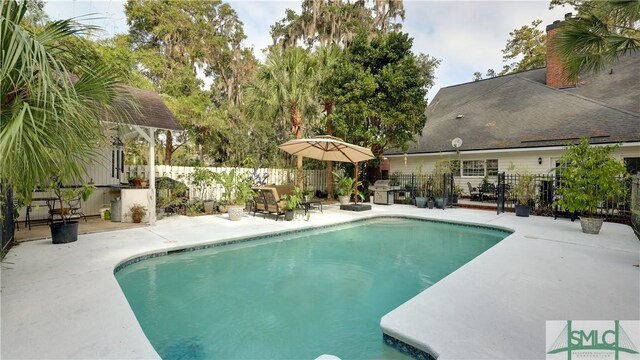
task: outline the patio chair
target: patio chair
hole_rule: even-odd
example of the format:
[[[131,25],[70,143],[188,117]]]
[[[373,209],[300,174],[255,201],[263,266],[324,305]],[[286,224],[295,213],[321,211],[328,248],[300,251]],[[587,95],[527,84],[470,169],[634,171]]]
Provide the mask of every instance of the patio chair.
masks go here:
[[[266,214],[268,213],[267,209],[268,209],[265,198],[263,189],[258,188],[254,189],[253,202],[252,207],[254,217],[255,216],[257,212],[261,212],[266,219]]]
[[[75,217],[75,216],[84,218],[85,222],[87,222],[87,220],[86,216],[81,210],[81,200],[80,196],[77,197],[68,201],[69,209],[69,215]]]
[[[276,214],[276,222],[280,215],[284,215],[284,205],[282,201],[278,201],[275,196],[275,190],[272,188],[263,188],[261,191],[264,197],[265,211],[269,214]]]
[[[481,201],[481,196],[480,192],[477,188],[473,187],[472,186],[470,182],[467,182],[467,183],[469,190],[470,200],[476,200]]]
[[[488,183],[485,187],[484,185],[481,192],[482,198],[483,201],[486,197],[486,199],[491,200],[496,200],[497,198],[497,190],[496,185],[492,183]]]

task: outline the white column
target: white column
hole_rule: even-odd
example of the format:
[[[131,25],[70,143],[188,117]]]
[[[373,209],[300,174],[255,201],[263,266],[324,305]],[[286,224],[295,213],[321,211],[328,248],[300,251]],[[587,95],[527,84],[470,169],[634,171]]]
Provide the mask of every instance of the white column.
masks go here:
[[[156,204],[155,171],[155,128],[149,128],[149,136],[148,140],[149,144],[149,162],[148,160],[150,174],[149,175],[149,182],[148,205],[149,203],[148,211],[148,215],[149,225],[155,225],[156,221]]]

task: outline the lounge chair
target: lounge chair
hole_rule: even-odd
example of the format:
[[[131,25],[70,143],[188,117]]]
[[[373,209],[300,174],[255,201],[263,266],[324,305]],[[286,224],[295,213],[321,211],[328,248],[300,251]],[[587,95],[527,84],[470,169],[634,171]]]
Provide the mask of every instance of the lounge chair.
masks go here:
[[[284,201],[276,199],[276,190],[273,188],[265,187],[260,190],[263,195],[264,199],[265,211],[265,218],[267,213],[276,215],[276,222],[280,215],[284,215]]]
[[[474,199],[480,201],[481,201],[481,196],[480,191],[476,188],[472,187],[471,183],[470,182],[466,183],[468,184],[470,198],[473,202]]]

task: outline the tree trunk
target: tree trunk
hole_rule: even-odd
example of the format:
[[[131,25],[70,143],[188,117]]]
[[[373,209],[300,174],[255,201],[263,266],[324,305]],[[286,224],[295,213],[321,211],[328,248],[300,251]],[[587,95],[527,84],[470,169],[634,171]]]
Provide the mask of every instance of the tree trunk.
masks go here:
[[[293,133],[295,134],[295,138],[298,139],[302,138],[301,127],[301,116],[300,111],[296,105],[291,105],[291,120],[293,128]],[[303,158],[300,154],[297,157],[297,170],[296,181],[297,187],[301,190],[303,190]]]
[[[172,155],[174,150],[173,147],[173,141],[172,134],[170,130],[166,130],[165,134],[166,134],[165,156],[165,164],[167,165],[171,165],[172,163]]]
[[[327,187],[327,196],[329,200],[334,199],[334,195],[333,170],[333,161],[327,161],[327,171],[326,175]],[[324,104],[324,108],[327,118],[327,135],[333,135],[333,129],[332,122],[328,116],[332,114],[333,106],[333,101],[326,101]]]

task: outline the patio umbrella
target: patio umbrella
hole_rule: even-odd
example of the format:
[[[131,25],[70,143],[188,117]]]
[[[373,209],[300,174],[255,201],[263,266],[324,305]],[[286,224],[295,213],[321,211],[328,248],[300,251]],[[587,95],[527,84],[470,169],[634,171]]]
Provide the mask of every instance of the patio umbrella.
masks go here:
[[[373,159],[374,155],[370,149],[345,142],[341,139],[330,136],[319,136],[315,138],[290,140],[278,146],[280,149],[292,155],[298,155],[323,161],[328,161],[349,162],[355,164],[355,188],[357,193],[358,162]],[[357,203],[357,195],[354,203]]]

